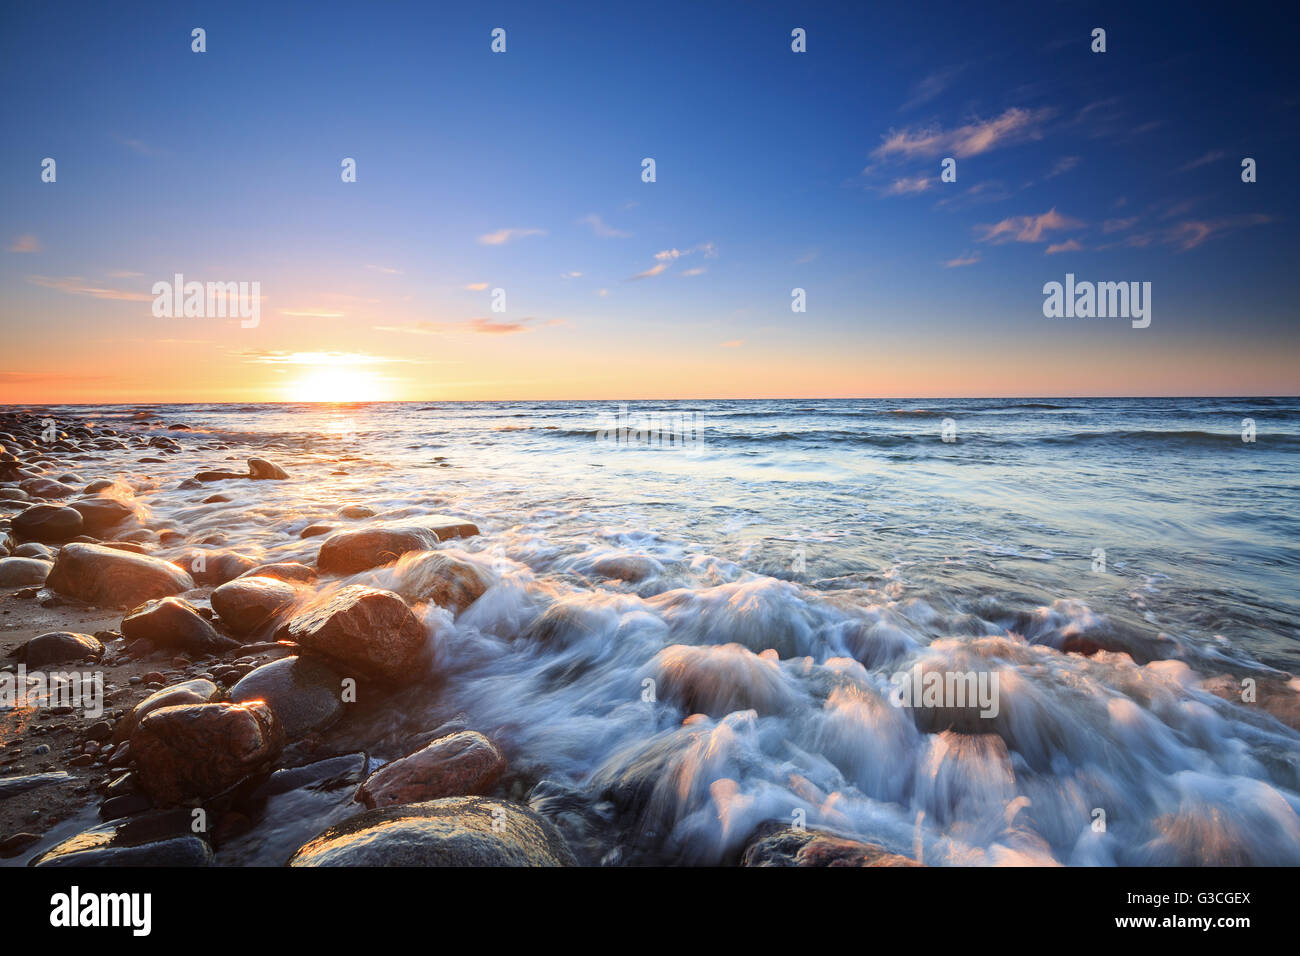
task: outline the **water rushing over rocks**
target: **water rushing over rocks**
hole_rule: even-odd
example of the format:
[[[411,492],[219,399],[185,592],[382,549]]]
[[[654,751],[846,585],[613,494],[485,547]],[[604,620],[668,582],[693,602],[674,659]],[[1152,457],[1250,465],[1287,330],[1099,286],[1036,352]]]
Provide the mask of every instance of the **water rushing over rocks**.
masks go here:
[[[224,687],[297,652],[312,668],[281,665],[249,683],[293,719],[255,717],[205,692],[182,706],[210,708],[192,719],[150,717],[147,759],[167,785],[140,786],[160,808],[185,789],[172,753],[189,751],[207,724],[252,740],[243,762],[214,763],[201,781],[224,802],[213,862],[280,864],[330,826],[341,841],[384,783],[385,801],[450,813],[448,797],[486,790],[462,825],[475,833],[494,799],[532,808],[585,864],[883,861],[888,864],[1300,864],[1300,688],[1296,628],[1298,402],[1269,400],[649,403],[648,412],[705,412],[700,449],[612,446],[595,439],[609,407],[585,403],[49,409],[63,436],[31,445],[1,434],[0,511],[13,525],[6,551],[42,536],[60,549],[46,582],[66,597],[126,608],[128,639],[150,622],[182,621],[192,655],[170,682],[248,662]],[[897,706],[898,674],[975,676],[996,687],[996,708],[945,699],[940,706]],[[359,679],[359,697],[336,708],[320,699],[337,677]],[[500,850],[501,859],[566,858],[553,847]],[[349,857],[319,839],[295,861]],[[48,505],[82,518],[26,519],[22,516]],[[184,748],[159,737],[171,721],[185,726]],[[308,782],[267,789],[276,768]],[[1241,443],[1240,421],[1259,421],[1256,444]],[[943,418],[957,421],[957,442],[940,439]],[[439,763],[465,748],[480,764]],[[408,824],[419,841],[433,824]]]

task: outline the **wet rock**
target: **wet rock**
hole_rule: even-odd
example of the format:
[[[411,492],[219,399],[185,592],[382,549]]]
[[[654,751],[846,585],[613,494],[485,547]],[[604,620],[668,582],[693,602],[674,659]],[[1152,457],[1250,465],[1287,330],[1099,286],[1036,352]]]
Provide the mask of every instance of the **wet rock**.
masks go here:
[[[406,557],[397,568],[397,583],[394,590],[408,600],[414,602],[429,602],[457,613],[466,609],[486,591],[489,583],[483,572],[474,564],[455,555],[440,551],[429,551]]]
[[[1300,730],[1300,681],[1288,674],[1280,678],[1260,675],[1251,675],[1254,685],[1254,699],[1250,701],[1243,699],[1244,688],[1241,680],[1227,673],[1206,679],[1202,684],[1202,688],[1225,700],[1248,707],[1256,707],[1294,730]]]
[[[279,638],[297,641],[304,656],[318,656],[338,667],[345,677],[356,674],[389,683],[408,683],[419,679],[424,669],[420,665],[425,652],[426,640],[424,625],[399,596],[391,592],[359,585],[345,587],[295,615],[278,633]]]
[[[55,846],[32,861],[30,865],[46,867],[137,867],[150,866],[173,867],[204,866],[212,861],[212,852],[209,844],[191,831],[191,815],[189,810],[179,809],[170,811],[159,811],[108,823],[87,830]]]
[[[11,858],[18,855],[30,847],[36,844],[40,839],[39,835],[26,832],[20,832],[0,840],[0,858]]]
[[[73,501],[68,505],[82,516],[83,529],[88,533],[99,536],[126,520],[135,517],[135,509],[116,499],[103,497]]]
[[[923,865],[907,857],[892,853],[879,845],[860,842],[820,831],[782,826],[774,831],[770,826],[760,830],[760,835],[744,851],[742,865],[748,867],[917,867]]]
[[[284,748],[284,733],[269,706],[260,700],[242,704],[220,703],[164,707],[146,714],[131,734],[130,744],[142,788],[159,803],[168,804],[195,797],[213,797],[252,774],[267,769]]]
[[[173,706],[206,704],[218,700],[222,693],[215,683],[206,679],[194,679],[160,689],[141,701],[120,720],[114,729],[113,739],[116,743],[128,740],[135,728],[144,717],[155,710]]]
[[[478,534],[478,528],[471,523],[438,516],[416,522],[338,531],[323,541],[318,555],[317,566],[321,572],[349,575],[391,563],[408,552],[432,550],[439,541],[457,537],[466,537]]]
[[[299,590],[296,585],[268,577],[239,577],[222,585],[212,592],[210,600],[213,608],[230,630],[241,635],[251,633],[269,624],[293,606],[298,598]]]
[[[643,555],[626,554],[603,557],[595,561],[592,566],[594,572],[605,577],[635,583],[663,574],[664,568],[657,560]]]
[[[88,495],[95,495],[102,491],[112,488],[114,484],[113,480],[103,479],[97,479],[87,484],[83,489],[83,494]]]
[[[371,809],[399,804],[420,802],[455,796],[480,795],[488,792],[506,771],[506,761],[496,746],[482,734],[468,731],[453,734],[434,741],[417,752],[389,763],[366,779],[359,791],[357,799]]]
[[[342,695],[342,677],[320,661],[291,656],[258,667],[240,679],[230,690],[230,701],[237,703],[258,700],[265,701],[275,714],[288,738],[293,739],[308,733],[324,729],[337,720],[343,710]]]
[[[198,483],[207,483],[222,480],[246,479],[250,476],[244,473],[222,470],[212,470],[198,473],[192,478],[181,483],[180,488],[187,490],[202,486]],[[190,481],[196,482],[192,485],[186,484]]]
[[[376,512],[367,506],[354,504],[343,507],[339,513],[341,517],[355,520],[368,518],[374,516]]]
[[[19,482],[19,488],[29,495],[36,498],[53,499],[66,498],[76,493],[76,488],[55,480],[44,478],[31,478]]]
[[[216,587],[243,575],[259,564],[256,558],[226,550],[210,550],[196,553],[190,556],[191,573],[197,583],[209,587]]]
[[[0,557],[0,587],[15,587],[43,584],[52,564],[48,561],[23,557]]]
[[[316,537],[330,533],[336,528],[332,525],[324,524],[313,524],[303,529],[300,533],[300,538],[304,539],[312,537]]]
[[[7,777],[0,777],[0,801],[28,791],[53,784],[62,783],[75,779],[69,774],[62,771]]]
[[[761,715],[779,714],[795,707],[796,697],[774,654],[760,655],[738,644],[730,643],[723,645],[672,645],[660,651],[649,663],[648,668],[662,699],[676,703],[688,714],[704,713],[718,718],[737,711],[753,709]]]
[[[12,555],[16,557],[37,558],[53,562],[55,554],[52,549],[43,544],[35,543],[26,543],[13,548]]]
[[[81,514],[77,510],[64,506],[43,504],[30,507],[15,516],[12,520],[12,530],[18,538],[29,541],[56,543],[66,541],[82,533],[83,523]]]
[[[196,585],[191,577],[175,565],[155,558],[91,544],[69,544],[62,547],[46,582],[47,587],[61,593],[95,605],[118,607],[134,607],[151,599],[174,595],[190,590]]]
[[[223,494],[214,494],[202,500],[204,504],[221,503],[227,503],[232,500],[230,497]]]
[[[253,794],[253,799],[261,799],[308,787],[317,790],[332,790],[342,787],[356,787],[365,777],[371,762],[365,753],[353,753],[325,759],[299,767],[277,770]]]
[[[248,458],[249,477],[255,480],[287,480],[291,476],[278,466],[266,460],[259,458]]]
[[[159,648],[171,648],[195,654],[214,654],[238,646],[237,642],[220,634],[188,601],[174,597],[167,597],[145,603],[131,611],[122,621],[121,632],[128,641],[147,640]]]
[[[291,562],[276,563],[260,565],[243,573],[240,577],[244,578],[257,577],[267,577],[286,582],[308,584],[316,582],[316,571],[307,565]]]
[[[576,861],[552,823],[518,804],[478,797],[461,797],[371,810],[330,828],[298,849],[287,863],[291,866],[576,866]]]
[[[101,642],[91,635],[69,632],[50,632],[31,639],[20,647],[16,655],[26,666],[29,671],[41,668],[51,664],[78,662],[89,658],[98,659],[104,654],[104,648]]]

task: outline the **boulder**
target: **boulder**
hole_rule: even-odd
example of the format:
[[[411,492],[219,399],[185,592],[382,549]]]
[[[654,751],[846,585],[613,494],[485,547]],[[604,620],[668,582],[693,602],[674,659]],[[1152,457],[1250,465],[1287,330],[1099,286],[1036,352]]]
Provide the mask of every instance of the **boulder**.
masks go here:
[[[212,607],[231,631],[242,635],[254,632],[270,623],[294,605],[298,598],[299,589],[296,585],[269,577],[239,577],[216,588],[210,596]]]
[[[79,662],[89,658],[98,659],[103,656],[104,648],[101,642],[91,635],[69,632],[50,632],[28,640],[17,650],[16,655],[31,671],[52,664]]]
[[[594,572],[607,578],[636,583],[664,573],[664,567],[656,560],[648,556],[631,554],[621,554],[602,557],[596,560],[592,566]]]
[[[55,591],[95,605],[118,607],[134,607],[151,599],[175,595],[192,589],[195,585],[190,576],[175,565],[152,557],[92,544],[77,544],[62,546],[45,584]]]
[[[14,516],[12,520],[12,529],[16,537],[24,540],[54,543],[66,541],[81,534],[83,530],[83,520],[81,514],[73,508],[57,505],[44,504],[33,506]]]
[[[19,488],[30,496],[38,498],[51,499],[65,498],[77,492],[76,488],[55,480],[44,478],[30,478],[19,482]]]
[[[103,824],[77,834],[36,857],[29,865],[45,867],[183,867],[207,865],[213,859],[209,843],[191,831],[192,818],[189,809],[178,809],[169,811],[157,811]]]
[[[916,867],[924,865],[907,857],[892,853],[880,845],[861,842],[820,831],[782,826],[777,830],[770,826],[760,829],[759,833],[744,851],[742,865],[748,867]]]
[[[158,804],[169,804],[192,798],[207,798],[221,793],[252,774],[269,768],[284,748],[284,734],[269,706],[260,700],[241,704],[219,703],[162,707],[145,715],[130,735],[131,752],[143,787]]]
[[[316,582],[316,573],[314,569],[304,564],[292,562],[259,565],[238,576],[242,578],[265,577],[291,583],[299,583],[308,584]]]
[[[438,551],[426,551],[408,557],[398,564],[395,591],[411,602],[429,602],[457,613],[466,609],[486,591],[489,582],[477,566],[455,555]]]
[[[214,654],[238,646],[237,642],[220,634],[188,601],[174,597],[167,597],[147,602],[131,611],[122,621],[121,632],[128,641],[143,639],[160,648],[168,648],[196,654]]]
[[[208,550],[192,553],[190,558],[191,573],[197,583],[207,587],[216,587],[243,575],[259,563],[256,558],[226,550]]]
[[[86,533],[99,536],[109,529],[136,515],[135,509],[117,499],[105,497],[96,497],[71,502],[68,507],[81,514],[83,527]]]
[[[276,633],[279,638],[297,641],[303,655],[320,657],[338,667],[344,676],[360,675],[388,683],[409,683],[419,678],[426,644],[425,626],[399,596],[391,592],[352,584],[297,613]]]
[[[34,558],[20,557],[0,557],[0,587],[14,587],[43,584],[52,564],[47,561]]]
[[[249,469],[249,477],[255,480],[286,480],[291,476],[278,466],[264,459],[258,458],[247,458]]]
[[[368,777],[359,789],[357,799],[371,809],[399,804],[420,802],[455,796],[480,795],[488,792],[505,772],[507,764],[497,747],[483,735],[471,730],[439,738],[415,753],[389,763]]]
[[[172,706],[207,704],[218,700],[222,693],[219,687],[210,680],[198,678],[162,688],[142,700],[118,722],[114,729],[113,740],[119,742],[129,739],[134,729],[144,717],[153,711]]]
[[[287,863],[293,867],[360,866],[432,867],[441,866],[574,866],[576,861],[556,828],[548,820],[517,804],[479,797],[462,797],[370,810],[332,827],[299,848]]]
[[[457,537],[466,537],[478,534],[478,528],[471,523],[439,516],[417,522],[342,530],[331,535],[322,543],[317,560],[317,567],[321,572],[348,575],[392,563],[404,554],[415,551],[432,550],[439,541]]]
[[[236,683],[230,690],[230,701],[237,703],[259,700],[265,701],[275,714],[288,739],[294,739],[308,733],[325,729],[342,714],[342,677],[325,664],[311,659],[291,656],[255,668]]]

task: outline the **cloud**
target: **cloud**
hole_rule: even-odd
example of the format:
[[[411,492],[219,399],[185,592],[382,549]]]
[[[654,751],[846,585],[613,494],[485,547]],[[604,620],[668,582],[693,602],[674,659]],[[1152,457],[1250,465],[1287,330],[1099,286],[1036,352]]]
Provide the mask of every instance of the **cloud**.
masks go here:
[[[1171,227],[1165,234],[1164,241],[1177,247],[1179,251],[1186,251],[1196,247],[1216,236],[1250,226],[1267,224],[1276,221],[1275,217],[1265,214],[1249,214],[1218,218],[1214,220],[1188,220]]]
[[[561,278],[566,279],[580,278],[583,276],[583,272],[573,271],[571,272],[561,273]]]
[[[564,319],[552,319],[538,325],[539,320],[535,317],[529,317],[513,322],[501,321],[483,317],[477,317],[465,321],[453,322],[444,322],[422,321],[406,326],[375,326],[376,331],[423,335],[467,334],[506,335],[530,332],[540,327],[553,327],[568,326],[572,324]]]
[[[464,286],[463,289],[470,291],[482,291],[487,289],[489,284],[486,282],[479,282],[477,283],[471,283]]]
[[[290,317],[329,318],[344,318],[347,313],[330,311],[305,310],[301,311],[280,310],[279,314]]]
[[[1080,161],[1080,157],[1076,156],[1066,156],[1057,160],[1052,169],[1044,178],[1051,179],[1070,171],[1078,165]]]
[[[1051,244],[1045,249],[1045,254],[1049,255],[1068,252],[1082,251],[1084,247],[1077,239],[1070,239],[1063,242]]]
[[[608,226],[598,213],[592,213],[576,221],[580,224],[589,225],[595,235],[601,238],[626,238],[632,234]]]
[[[928,190],[934,183],[933,177],[916,176],[914,177],[904,177],[897,179],[882,191],[884,196],[893,196],[915,194]]]
[[[817,259],[820,255],[820,249],[812,249],[798,257],[795,261],[796,264],[807,264]]]
[[[394,275],[403,275],[402,270],[392,267],[369,264],[364,268],[385,274]]]
[[[906,111],[919,106],[936,98],[944,92],[964,67],[959,65],[935,72],[926,76],[915,85],[907,101],[900,107],[900,111]]]
[[[330,351],[306,352],[290,352],[279,350],[246,350],[239,354],[247,361],[254,364],[287,365],[320,367],[369,365],[418,362],[418,360],[354,352]]]
[[[685,255],[690,255],[690,250],[683,252],[673,247],[672,249],[660,251],[654,255],[655,259],[661,261],[673,261]]]
[[[1046,213],[1036,216],[1028,215],[1007,218],[995,224],[975,226],[977,232],[981,232],[980,241],[999,244],[1012,241],[1036,243],[1046,241],[1045,234],[1052,231],[1080,228],[1084,226],[1083,222],[1061,215],[1053,208]]]
[[[665,272],[669,267],[668,262],[660,262],[660,263],[643,272],[637,274],[624,281],[632,281],[656,277]]]
[[[943,263],[945,268],[953,268],[967,266],[975,264],[981,261],[981,257],[978,251],[971,253],[967,253]]]
[[[1043,125],[1054,113],[1049,109],[1036,109],[1010,108],[996,118],[989,120],[979,120],[948,130],[935,126],[917,129],[891,130],[882,137],[882,144],[870,154],[878,159],[950,156],[958,158],[975,156],[1012,143],[1041,138]]]
[[[684,271],[679,274],[683,277],[691,277],[703,274],[707,271],[705,267],[694,267]]]
[[[477,237],[480,243],[488,245],[501,245],[514,240],[528,237],[546,235],[545,230],[533,228],[506,228]]]
[[[720,343],[720,346],[724,348],[737,348],[743,346],[745,339],[732,339]]]
[[[1180,167],[1178,172],[1185,172],[1214,162],[1224,157],[1225,153],[1223,150],[1212,150]]]
[[[147,294],[87,285],[81,277],[67,277],[59,278],[40,276],[30,276],[28,281],[41,286],[74,295],[86,295],[96,298],[123,301],[154,301],[155,296]]]
[[[111,278],[135,278],[142,277],[144,273],[122,270],[111,270],[105,274]]]
[[[1103,222],[1102,229],[1104,233],[1111,233],[1126,230],[1133,227],[1138,221],[1138,217],[1133,217],[1107,219]]]
[[[26,234],[16,237],[8,248],[8,252],[19,253],[36,253],[42,251],[42,245],[36,236],[30,234]]]

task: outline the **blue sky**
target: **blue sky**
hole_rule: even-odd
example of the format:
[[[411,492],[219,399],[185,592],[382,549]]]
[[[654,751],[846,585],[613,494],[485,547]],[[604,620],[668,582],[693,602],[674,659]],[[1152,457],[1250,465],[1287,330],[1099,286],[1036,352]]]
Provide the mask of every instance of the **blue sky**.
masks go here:
[[[112,7],[53,3],[6,8],[2,35],[0,324],[10,345],[0,363],[0,401],[292,398],[298,369],[323,361],[395,398],[871,395],[1296,393],[1298,80],[1279,13],[1151,4],[896,5],[692,4],[475,4],[462,11],[425,4],[135,4]],[[1087,280],[1152,282],[1153,325],[1044,319],[1042,285],[1069,272]],[[150,285],[177,272],[202,280],[260,280],[264,299],[258,329],[219,319],[154,319]],[[940,159],[957,159],[957,182],[939,183]],[[57,158],[58,183],[39,181],[44,156]],[[1258,182],[1240,182],[1242,157],[1258,160]],[[340,182],[341,158],[357,159],[358,182]],[[207,30],[207,53],[190,52],[190,29]],[[790,312],[791,288],[807,290],[808,312]],[[492,28],[507,29],[507,53],[489,51]],[[1107,53],[1090,52],[1092,28],[1107,29]],[[490,289],[506,289],[507,312],[489,311]],[[807,53],[790,51],[792,28],[807,30]],[[656,159],[657,182],[641,182],[642,158]]]

